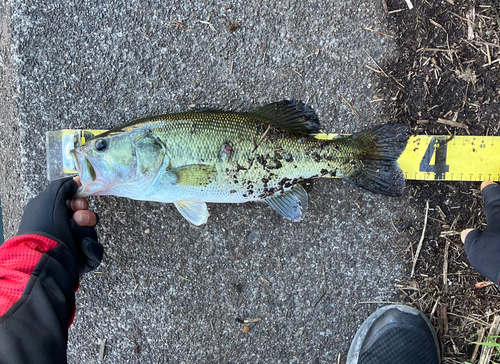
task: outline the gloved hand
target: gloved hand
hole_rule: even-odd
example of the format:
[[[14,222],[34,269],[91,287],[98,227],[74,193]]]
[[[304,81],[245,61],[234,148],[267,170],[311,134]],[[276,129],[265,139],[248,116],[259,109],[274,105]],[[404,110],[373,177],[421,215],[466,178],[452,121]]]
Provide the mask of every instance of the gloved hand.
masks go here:
[[[487,221],[487,227],[484,231],[471,229],[463,231],[461,235],[462,240],[465,244],[465,251],[473,268],[482,275],[499,285],[500,271],[500,185],[488,181],[481,184],[481,191],[484,199],[485,213]]]
[[[43,235],[58,241],[64,245],[72,254],[79,266],[80,276],[96,268],[102,260],[103,254],[103,246],[97,242],[97,234],[94,227],[97,222],[97,215],[88,210],[88,202],[84,199],[70,200],[78,188],[78,184],[71,178],[53,181],[43,192],[28,203],[25,209],[17,235],[28,234],[34,234]]]

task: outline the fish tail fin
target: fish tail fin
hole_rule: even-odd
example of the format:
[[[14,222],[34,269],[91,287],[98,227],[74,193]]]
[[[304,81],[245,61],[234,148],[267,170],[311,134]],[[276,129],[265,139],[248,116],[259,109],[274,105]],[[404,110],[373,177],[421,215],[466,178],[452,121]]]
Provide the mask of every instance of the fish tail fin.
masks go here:
[[[403,195],[405,184],[404,176],[397,161],[400,156],[406,147],[408,138],[406,125],[402,124],[388,124],[376,127],[370,130],[354,134],[350,137],[354,147],[359,151],[359,161],[352,163],[342,173],[345,179],[354,184],[373,192],[389,196],[399,197]]]

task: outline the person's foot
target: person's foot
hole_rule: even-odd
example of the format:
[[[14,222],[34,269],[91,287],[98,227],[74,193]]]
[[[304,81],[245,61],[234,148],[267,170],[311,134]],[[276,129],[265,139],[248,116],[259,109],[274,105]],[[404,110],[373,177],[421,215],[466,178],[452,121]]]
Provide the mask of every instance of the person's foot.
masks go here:
[[[435,331],[426,316],[421,312],[408,306],[400,305],[392,305],[381,308],[368,317],[358,330],[351,344],[347,359],[347,364],[438,364],[440,360],[440,354],[439,343]]]

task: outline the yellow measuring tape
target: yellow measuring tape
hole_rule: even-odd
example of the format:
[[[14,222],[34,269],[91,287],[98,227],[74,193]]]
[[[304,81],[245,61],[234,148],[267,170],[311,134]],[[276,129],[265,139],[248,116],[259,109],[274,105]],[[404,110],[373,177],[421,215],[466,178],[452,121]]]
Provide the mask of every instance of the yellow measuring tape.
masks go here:
[[[405,179],[418,180],[474,181],[492,180],[500,181],[500,137],[492,136],[414,136],[409,139],[406,149],[400,157],[398,161],[405,175]]]
[[[434,180],[457,181],[480,181],[487,180],[500,181],[500,137],[494,136],[434,136],[420,135],[410,137],[406,148],[398,160],[400,166],[407,180]],[[81,130],[81,145],[89,138],[102,133],[107,130]],[[320,139],[333,139],[337,134],[319,134],[314,137]],[[71,173],[75,171],[65,169],[64,172]],[[77,131],[68,129],[68,133]]]

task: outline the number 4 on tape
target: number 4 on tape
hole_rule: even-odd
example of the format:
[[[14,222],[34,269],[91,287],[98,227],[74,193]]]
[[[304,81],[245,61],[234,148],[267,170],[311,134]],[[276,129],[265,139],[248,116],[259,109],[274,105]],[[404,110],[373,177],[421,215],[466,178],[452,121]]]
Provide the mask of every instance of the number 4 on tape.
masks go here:
[[[414,136],[409,139],[407,147],[398,161],[404,173],[406,179],[417,180],[476,181],[489,180],[500,181],[500,137],[490,136]]]
[[[431,172],[435,173],[434,178],[440,180],[445,178],[445,173],[450,171],[449,170],[450,165],[446,164],[447,154],[447,142],[450,138],[442,137],[432,137],[422,159],[420,163],[419,170],[421,172]],[[434,164],[430,164],[434,155]]]

